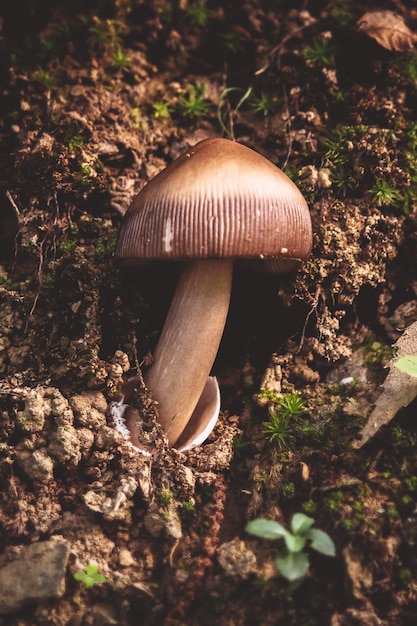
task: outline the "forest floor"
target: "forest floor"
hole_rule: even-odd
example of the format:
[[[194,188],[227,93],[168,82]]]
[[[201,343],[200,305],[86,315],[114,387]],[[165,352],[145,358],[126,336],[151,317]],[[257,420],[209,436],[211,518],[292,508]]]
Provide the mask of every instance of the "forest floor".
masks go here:
[[[417,51],[417,12],[412,1],[395,1],[181,0],[96,0],[89,2],[17,0],[1,10],[0,241],[0,588],[0,626],[261,625],[285,624],[291,626],[405,625],[417,621],[417,427],[413,400],[361,446],[360,439],[395,354],[394,344],[417,318]],[[207,137],[225,137],[251,147],[285,171],[300,188],[310,207],[314,236],[312,257],[293,276],[277,277],[253,275],[236,268],[228,320],[213,371],[221,384],[222,410],[216,427],[206,443],[184,454],[169,448],[157,420],[157,406],[140,378],[149,365],[175,286],[177,268],[160,265],[122,271],[112,262],[117,234],[126,208],[145,184],[181,153]],[[250,519],[269,518],[289,528],[294,513],[306,514],[335,542],[336,556],[326,556],[305,548],[311,563],[306,577],[290,585],[274,564],[282,543],[254,537],[244,530]],[[152,457],[140,456],[115,429],[108,406],[122,398],[125,381],[139,375],[139,387],[131,394],[153,446]],[[90,587],[78,579],[89,565],[95,566]]]

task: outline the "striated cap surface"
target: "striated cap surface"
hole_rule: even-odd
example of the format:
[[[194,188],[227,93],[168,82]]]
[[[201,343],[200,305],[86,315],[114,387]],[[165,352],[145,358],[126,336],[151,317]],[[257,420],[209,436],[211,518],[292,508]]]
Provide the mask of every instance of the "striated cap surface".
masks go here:
[[[312,243],[311,219],[306,201],[294,183],[278,168],[253,150],[227,139],[214,138],[204,140],[185,152],[148,183],[133,201],[125,215],[119,234],[115,255],[116,262],[121,266],[134,265],[144,260],[181,260],[226,258],[263,260],[272,271],[291,271],[310,255]]]

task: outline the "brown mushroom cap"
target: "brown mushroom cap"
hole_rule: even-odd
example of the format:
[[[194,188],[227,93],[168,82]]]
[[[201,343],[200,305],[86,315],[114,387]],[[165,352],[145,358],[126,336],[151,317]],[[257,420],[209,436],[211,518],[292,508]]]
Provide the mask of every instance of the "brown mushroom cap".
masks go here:
[[[275,259],[275,271],[291,271],[310,255],[312,242],[312,231],[309,211],[305,200],[295,184],[278,168],[256,152],[235,142],[218,137],[202,141],[179,157],[151,181],[136,197],[126,213],[119,235],[115,257],[120,266],[136,265],[141,260],[177,260],[233,258]]]

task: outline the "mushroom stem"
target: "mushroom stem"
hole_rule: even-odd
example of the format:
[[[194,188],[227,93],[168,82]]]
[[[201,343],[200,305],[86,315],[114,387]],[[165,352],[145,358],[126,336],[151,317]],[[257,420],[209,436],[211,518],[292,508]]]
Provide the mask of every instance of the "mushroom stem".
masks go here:
[[[219,347],[229,307],[232,279],[233,261],[229,260],[204,260],[194,261],[186,264],[180,277],[154,356],[154,363],[143,379],[158,403],[159,421],[167,433],[169,445],[174,446],[191,417],[205,386]]]

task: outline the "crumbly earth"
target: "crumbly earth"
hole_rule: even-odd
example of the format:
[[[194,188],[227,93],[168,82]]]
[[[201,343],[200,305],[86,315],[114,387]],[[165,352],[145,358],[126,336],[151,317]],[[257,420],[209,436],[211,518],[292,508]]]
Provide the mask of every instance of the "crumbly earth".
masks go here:
[[[325,2],[182,0],[96,0],[89,2],[15,0],[2,10],[1,53],[0,272],[0,569],[17,559],[23,547],[54,538],[69,548],[61,595],[30,602],[0,616],[0,626],[250,625],[345,626],[364,624],[395,626],[412,623],[417,619],[417,432],[413,404],[362,448],[354,446],[380,392],[395,341],[417,317],[417,57],[410,34],[402,49],[387,49],[356,24],[364,13],[382,9],[376,1]],[[174,288],[178,269],[156,265],[123,272],[114,267],[112,256],[121,218],[137,191],[182,151],[209,136],[226,136],[254,148],[290,175],[308,199],[314,228],[313,255],[294,277],[253,276],[236,267],[230,314],[214,370],[222,391],[222,411],[218,425],[206,444],[185,454],[169,449],[157,419],[157,407],[140,374],[149,364]],[[335,540],[336,558],[310,552],[310,572],[299,585],[290,585],[277,571],[274,561],[281,544],[255,538],[244,531],[248,520],[264,516],[288,526],[294,512],[304,512]],[[140,428],[153,456],[140,456],[115,429],[108,406],[121,399],[125,382],[136,375],[139,381],[129,400],[144,418]],[[303,407],[265,433],[265,423],[279,413],[279,400],[300,391]],[[393,0],[382,7],[397,12],[412,33],[417,32],[417,12],[412,1]],[[73,577],[92,563],[106,579],[88,588]],[[391,42],[390,19],[382,25],[385,40]]]

